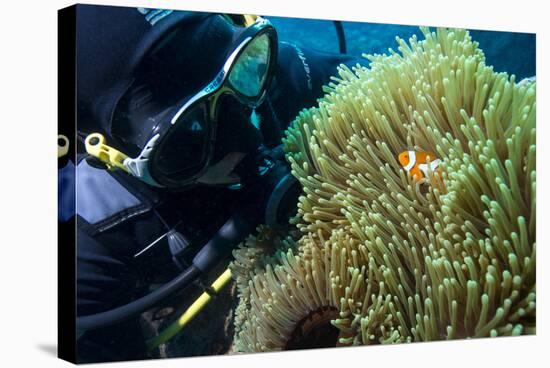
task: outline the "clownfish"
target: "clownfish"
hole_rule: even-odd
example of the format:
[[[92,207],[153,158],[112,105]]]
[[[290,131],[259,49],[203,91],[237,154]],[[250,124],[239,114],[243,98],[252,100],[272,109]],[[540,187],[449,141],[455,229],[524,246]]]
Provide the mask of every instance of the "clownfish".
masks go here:
[[[405,151],[399,154],[398,159],[399,162],[405,171],[407,171],[417,182],[428,175],[428,157],[430,162],[429,167],[431,172],[435,172],[436,170],[440,170],[439,166],[440,162],[432,152],[420,151],[408,150],[410,151]]]

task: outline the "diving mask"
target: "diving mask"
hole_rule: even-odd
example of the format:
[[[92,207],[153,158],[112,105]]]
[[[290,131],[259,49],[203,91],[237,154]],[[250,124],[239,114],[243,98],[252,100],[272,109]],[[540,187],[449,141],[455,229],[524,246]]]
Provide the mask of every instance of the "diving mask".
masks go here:
[[[223,20],[216,19],[216,24],[229,34],[232,41],[223,65],[212,80],[197,91],[174,102],[174,92],[171,96],[158,95],[157,91],[163,88],[179,90],[166,82],[160,88],[146,83],[135,83],[126,95],[141,96],[131,102],[138,107],[139,114],[125,114],[128,121],[127,126],[135,127],[133,132],[123,135],[126,137],[134,135],[144,141],[134,157],[107,145],[103,136],[97,133],[90,134],[86,139],[86,149],[89,154],[98,158],[110,168],[118,168],[153,186],[180,189],[193,185],[205,174],[211,164],[216,138],[216,124],[218,120],[220,96],[230,95],[244,105],[253,108],[260,105],[265,96],[275,62],[277,51],[277,40],[275,30],[267,20],[259,17],[250,25],[244,26],[229,21],[223,16],[217,16]],[[145,141],[143,127],[151,126]],[[177,36],[165,42],[178,42]]]

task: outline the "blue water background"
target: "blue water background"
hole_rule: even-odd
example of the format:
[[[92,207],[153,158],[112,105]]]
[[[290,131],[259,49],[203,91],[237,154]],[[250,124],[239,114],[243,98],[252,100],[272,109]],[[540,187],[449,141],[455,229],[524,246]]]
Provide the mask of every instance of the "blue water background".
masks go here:
[[[478,42],[486,57],[486,63],[493,66],[495,71],[515,74],[518,81],[523,78],[536,75],[536,50],[535,34],[476,30],[470,30],[473,40]],[[423,39],[421,32],[417,26],[412,26],[355,22],[342,22],[346,37],[348,53],[355,55],[381,53],[388,53],[388,47],[397,50],[396,36],[407,40],[414,34]],[[277,29],[280,40],[296,43],[298,46],[312,48],[332,52],[339,52],[337,35],[332,21],[294,18],[267,17]]]

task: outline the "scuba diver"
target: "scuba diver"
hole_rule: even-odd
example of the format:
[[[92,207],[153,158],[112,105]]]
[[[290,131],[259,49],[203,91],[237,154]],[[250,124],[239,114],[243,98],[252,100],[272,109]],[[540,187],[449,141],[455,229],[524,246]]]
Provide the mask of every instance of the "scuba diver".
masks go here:
[[[278,41],[276,31],[268,21],[260,17],[153,9],[78,5],[77,10],[77,84],[78,158],[76,164],[77,276],[78,361],[93,362],[147,358],[139,315],[177,295],[181,304],[190,286],[215,294],[205,281],[216,268],[229,262],[231,251],[260,225],[285,226],[295,210],[300,188],[285,161],[281,141],[285,130],[301,109],[314,106],[339,64],[353,65],[363,61],[348,55],[315,51]]]

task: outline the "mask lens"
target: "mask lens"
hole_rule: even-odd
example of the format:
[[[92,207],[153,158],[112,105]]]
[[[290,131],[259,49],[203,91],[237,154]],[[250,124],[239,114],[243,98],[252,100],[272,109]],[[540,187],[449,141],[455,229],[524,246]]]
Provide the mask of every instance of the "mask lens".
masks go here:
[[[268,69],[271,49],[271,39],[265,32],[251,41],[246,47],[237,60],[228,78],[233,88],[242,94],[248,97],[255,97],[260,95],[263,89]]]
[[[200,171],[205,162],[209,133],[209,129],[206,123],[206,108],[202,105],[197,105],[178,119],[170,129],[157,150],[154,162],[154,170],[159,174],[172,180],[184,180]]]

